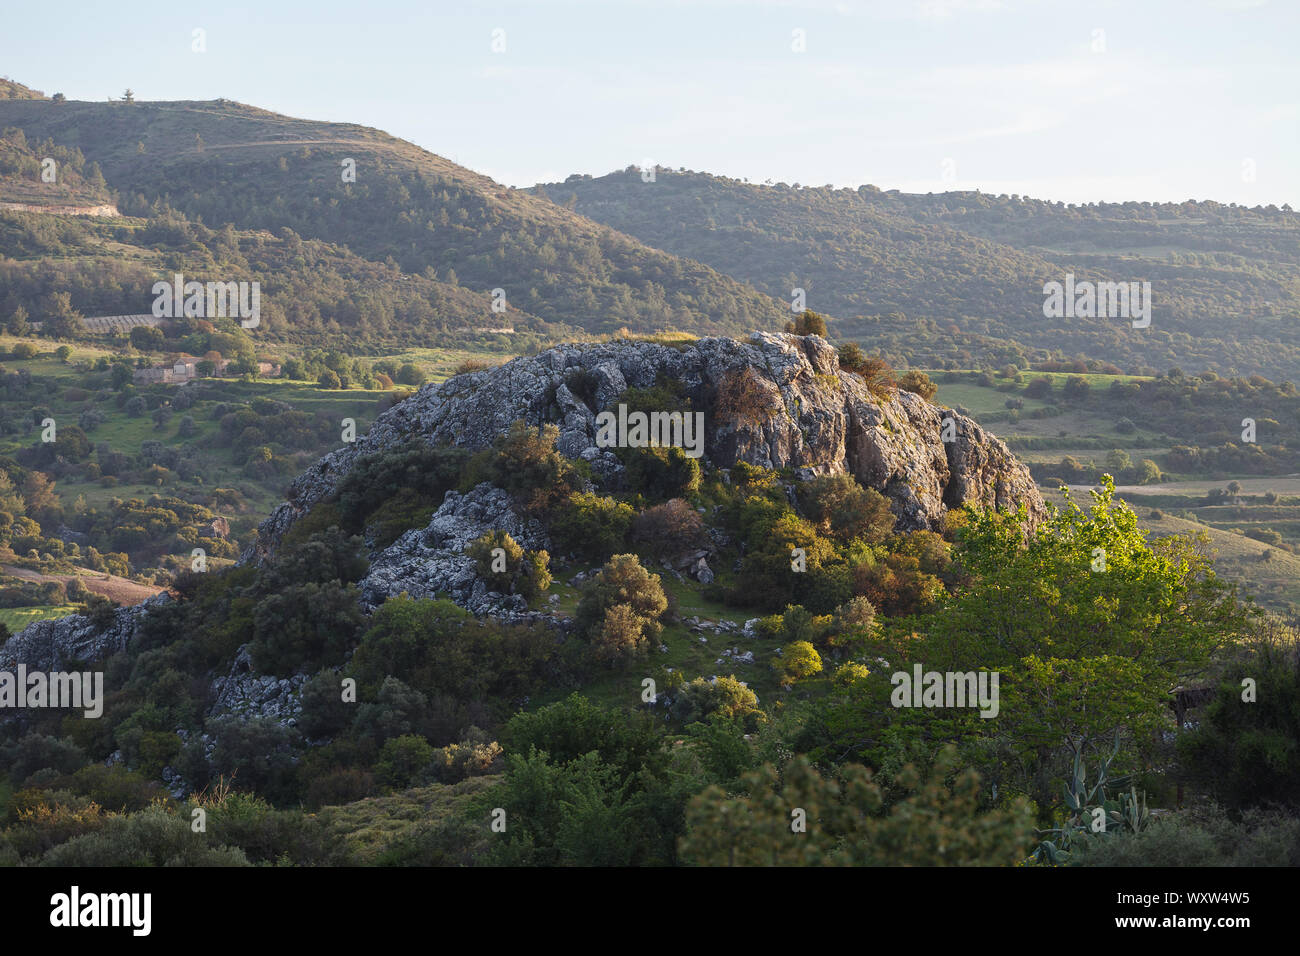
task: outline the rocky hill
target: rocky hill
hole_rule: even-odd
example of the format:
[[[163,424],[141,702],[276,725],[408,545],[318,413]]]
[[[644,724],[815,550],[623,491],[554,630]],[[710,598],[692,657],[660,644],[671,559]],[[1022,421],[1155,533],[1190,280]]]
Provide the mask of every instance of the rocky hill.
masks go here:
[[[364,437],[326,456],[292,483],[288,499],[262,524],[257,543],[242,557],[245,564],[270,557],[284,534],[315,505],[329,498],[358,459],[414,441],[476,449],[488,447],[516,421],[559,426],[557,448],[570,458],[586,460],[607,487],[618,487],[624,466],[610,450],[597,446],[597,414],[616,407],[629,389],[676,381],[704,417],[704,458],[715,467],[730,468],[739,462],[792,471],[799,477],[847,473],[889,498],[899,530],[938,529],[947,510],[964,504],[1013,509],[1023,505],[1035,522],[1046,513],[1029,471],[999,441],[971,420],[904,390],[874,395],[861,377],[840,367],[835,349],[821,337],[755,332],[747,341],[707,337],[677,347],[636,341],[607,344],[564,345],[487,370],[459,375],[438,386],[428,386],[379,417]],[[396,593],[430,597],[444,593],[477,614],[516,620],[545,618],[516,596],[489,593],[464,552],[468,543],[489,530],[504,530],[527,548],[547,547],[546,529],[517,511],[508,494],[484,482],[466,493],[451,491],[426,526],[411,528],[386,547],[371,549],[369,574],[360,582],[361,604],[369,612]],[[126,646],[160,597],[135,608],[121,609],[101,628],[81,615],[33,624],[0,647],[0,664],[55,667],[69,660],[94,661]],[[292,686],[252,674],[236,660],[230,676],[219,679],[218,709],[282,710]],[[739,411],[720,397],[738,381],[746,381],[749,406]]]
[[[727,468],[741,461],[774,469],[793,468],[805,476],[846,473],[890,498],[901,529],[937,528],[947,508],[970,504],[1011,509],[1024,504],[1035,519],[1043,513],[1043,502],[1027,469],[995,438],[966,417],[934,405],[908,391],[893,391],[883,398],[872,394],[861,377],[841,369],[835,349],[821,337],[755,332],[744,342],[727,338],[702,338],[682,347],[639,342],[561,346],[490,369],[455,377],[438,386],[430,385],[378,418],[364,438],[325,457],[291,484],[288,499],[263,523],[253,555],[266,556],[298,517],[329,496],[357,458],[415,439],[476,449],[487,447],[516,420],[535,425],[553,421],[561,428],[557,447],[569,457],[585,459],[608,481],[617,482],[621,464],[611,452],[597,446],[597,414],[614,407],[627,388],[647,388],[665,380],[681,383],[694,408],[704,410],[704,457],[715,466]],[[724,409],[718,395],[742,376],[748,378],[755,408],[740,417]],[[944,419],[951,418],[950,441],[943,441]],[[587,384],[588,397],[578,395],[577,379]]]

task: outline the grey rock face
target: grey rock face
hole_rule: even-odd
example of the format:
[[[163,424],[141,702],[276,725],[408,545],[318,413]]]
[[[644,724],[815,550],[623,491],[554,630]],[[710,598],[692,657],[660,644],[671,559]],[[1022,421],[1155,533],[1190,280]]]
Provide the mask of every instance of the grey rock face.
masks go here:
[[[115,609],[111,625],[101,631],[87,616],[75,615],[51,620],[34,622],[0,646],[0,669],[12,669],[19,663],[25,663],[29,669],[46,671],[65,670],[69,661],[95,663],[126,647],[133,637],[143,616],[149,609],[171,600],[165,591],[136,606]]]
[[[477,615],[489,614],[515,620],[531,616],[522,596],[492,593],[477,576],[473,562],[464,551],[476,539],[495,529],[506,532],[528,551],[548,547],[549,543],[536,519],[525,519],[514,511],[510,494],[484,482],[465,494],[451,491],[425,528],[408,531],[373,558],[367,577],[360,582],[363,605],[370,610],[402,591],[416,599],[444,594]]]
[[[234,715],[238,717],[264,717],[276,719],[290,726],[294,725],[302,709],[300,697],[301,686],[308,680],[306,674],[296,674],[284,679],[256,673],[246,644],[238,652],[227,675],[212,681],[213,701],[208,716]]]
[[[772,468],[792,467],[807,475],[847,473],[890,497],[900,529],[938,528],[945,510],[965,503],[1001,507],[1026,506],[1032,521],[1045,514],[1042,500],[1029,473],[1000,442],[967,417],[933,405],[913,393],[898,391],[881,400],[872,394],[858,375],[840,369],[836,350],[822,338],[762,332],[743,342],[726,338],[702,338],[682,348],[634,342],[558,346],[536,356],[516,359],[498,368],[466,374],[425,388],[379,417],[365,436],[324,458],[291,484],[289,498],[262,524],[258,541],[244,559],[267,555],[298,516],[329,495],[357,457],[414,439],[477,449],[487,447],[517,419],[535,425],[553,421],[560,429],[558,447],[568,456],[590,460],[601,475],[617,475],[618,463],[607,450],[596,447],[596,413],[616,403],[627,387],[651,387],[660,376],[679,382],[705,417],[705,454],[713,464],[727,469],[740,461]],[[717,409],[719,386],[750,375],[758,408],[747,416],[729,415]],[[580,374],[595,393],[594,407],[588,405],[570,386]],[[954,418],[956,441],[941,441],[944,418]]]

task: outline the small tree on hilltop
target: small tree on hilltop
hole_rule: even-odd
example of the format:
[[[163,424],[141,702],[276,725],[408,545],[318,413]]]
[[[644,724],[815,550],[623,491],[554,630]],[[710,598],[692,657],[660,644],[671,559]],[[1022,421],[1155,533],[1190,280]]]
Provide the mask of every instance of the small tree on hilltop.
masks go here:
[[[824,338],[827,334],[827,327],[825,318],[811,310],[805,309],[796,320],[787,323],[785,329],[788,333],[802,336],[811,335],[817,335]]]
[[[937,393],[937,387],[925,372],[913,369],[907,372],[898,379],[898,389],[912,392],[919,395],[928,401]]]

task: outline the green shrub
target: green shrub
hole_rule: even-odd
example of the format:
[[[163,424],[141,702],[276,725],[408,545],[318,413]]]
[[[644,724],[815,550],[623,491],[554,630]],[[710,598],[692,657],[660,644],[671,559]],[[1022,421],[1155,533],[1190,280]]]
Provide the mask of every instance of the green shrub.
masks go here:
[[[375,769],[378,780],[387,787],[402,789],[427,781],[432,775],[435,749],[422,737],[409,734],[388,740],[382,747]]]
[[[727,720],[739,720],[751,731],[765,717],[758,707],[758,699],[756,694],[732,675],[708,680],[697,678],[683,687],[673,705],[673,714],[684,724],[705,720],[712,717]]]
[[[864,488],[850,475],[843,474],[817,477],[798,486],[798,494],[801,506],[810,519],[817,524],[820,533],[829,534],[842,541],[860,538],[872,543],[883,542],[894,529],[896,521],[888,498],[873,489]]]
[[[702,474],[698,458],[691,457],[679,446],[619,449],[616,453],[625,466],[625,477],[632,492],[657,501],[688,496],[699,490]]]
[[[196,834],[191,831],[190,820],[160,807],[151,807],[136,814],[108,818],[100,831],[77,836],[49,850],[40,861],[42,866],[73,867],[183,866],[250,866],[245,853],[237,848],[213,843],[206,834]]]
[[[480,776],[499,772],[503,762],[503,752],[500,744],[483,731],[476,727],[469,727],[459,742],[434,750],[433,761],[434,773],[439,781],[446,783],[455,783],[473,776]]]
[[[792,683],[820,673],[823,667],[821,658],[814,646],[808,641],[795,641],[783,647],[781,658],[773,665],[783,683]]]
[[[335,580],[323,584],[311,583],[295,585],[261,599],[254,611],[254,637],[249,649],[255,667],[261,673],[286,675],[305,670],[342,663],[345,652],[355,646],[364,618],[358,605],[359,593],[354,585],[342,586]]]
[[[629,531],[636,516],[631,506],[617,500],[587,492],[572,493],[552,514],[549,529],[552,540],[561,553],[578,555],[591,561],[603,561],[626,544]]]

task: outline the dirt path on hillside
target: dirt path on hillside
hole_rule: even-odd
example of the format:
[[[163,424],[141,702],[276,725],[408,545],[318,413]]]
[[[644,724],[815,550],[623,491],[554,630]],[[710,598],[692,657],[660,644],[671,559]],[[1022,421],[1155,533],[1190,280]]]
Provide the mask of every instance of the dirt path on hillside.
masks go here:
[[[27,569],[10,566],[0,566],[0,571],[15,578],[34,583],[58,582],[65,584],[79,579],[91,592],[108,598],[124,606],[136,605],[166,589],[143,585],[118,576],[88,570],[82,574],[55,574],[49,575]]]

